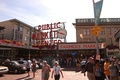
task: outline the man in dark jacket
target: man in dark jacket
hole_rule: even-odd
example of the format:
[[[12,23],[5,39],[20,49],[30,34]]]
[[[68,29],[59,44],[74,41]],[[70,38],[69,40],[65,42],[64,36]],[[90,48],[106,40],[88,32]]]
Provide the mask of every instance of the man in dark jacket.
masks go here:
[[[87,72],[87,76],[89,80],[95,80],[95,76],[94,72],[93,68],[94,70],[94,64],[93,57],[89,57],[89,60],[86,64],[85,69],[84,76],[86,76],[86,72]]]

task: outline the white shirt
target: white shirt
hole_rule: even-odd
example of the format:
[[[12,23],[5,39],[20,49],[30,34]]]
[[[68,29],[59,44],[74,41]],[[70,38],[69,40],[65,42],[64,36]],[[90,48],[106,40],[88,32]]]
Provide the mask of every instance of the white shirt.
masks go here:
[[[54,75],[60,75],[60,66],[55,66],[53,67],[54,73]]]

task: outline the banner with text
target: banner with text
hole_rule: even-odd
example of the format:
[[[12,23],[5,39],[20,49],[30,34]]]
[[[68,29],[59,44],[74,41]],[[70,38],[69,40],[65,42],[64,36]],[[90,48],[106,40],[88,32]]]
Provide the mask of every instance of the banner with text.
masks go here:
[[[98,24],[101,12],[103,1],[104,0],[101,0],[95,3],[93,1],[94,7],[94,12],[95,20],[95,24]]]

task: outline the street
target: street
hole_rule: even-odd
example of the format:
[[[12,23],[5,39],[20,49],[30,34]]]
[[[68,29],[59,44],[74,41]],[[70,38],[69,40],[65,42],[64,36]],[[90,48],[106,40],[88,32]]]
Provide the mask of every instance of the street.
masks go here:
[[[0,80],[37,80],[41,80],[41,69],[38,69],[36,73],[36,77],[33,79],[32,78],[32,72],[30,73],[30,77],[27,77],[27,73],[21,74],[12,74],[8,73],[10,74],[4,74],[1,78],[0,76]],[[75,68],[63,68],[63,70],[64,78],[61,77],[60,80],[87,80],[87,78],[86,75],[85,77],[83,73],[79,72],[75,72]],[[51,73],[50,76],[49,80],[54,80],[54,78],[51,78]],[[51,70],[52,70],[52,69],[51,68]]]

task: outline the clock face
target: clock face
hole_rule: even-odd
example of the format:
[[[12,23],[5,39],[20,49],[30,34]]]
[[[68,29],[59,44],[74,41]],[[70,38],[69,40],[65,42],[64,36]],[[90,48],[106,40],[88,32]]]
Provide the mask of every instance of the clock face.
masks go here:
[[[58,30],[58,38],[61,38],[62,39],[66,37],[67,33],[68,32],[64,29],[62,28]]]

